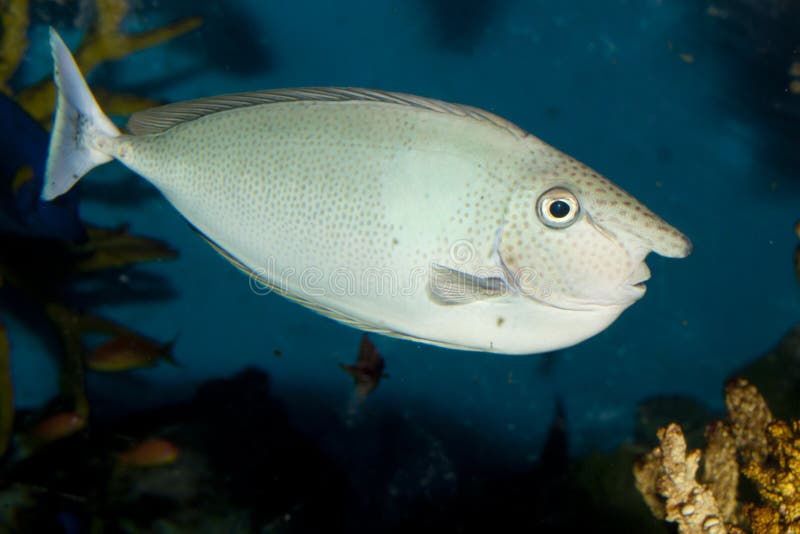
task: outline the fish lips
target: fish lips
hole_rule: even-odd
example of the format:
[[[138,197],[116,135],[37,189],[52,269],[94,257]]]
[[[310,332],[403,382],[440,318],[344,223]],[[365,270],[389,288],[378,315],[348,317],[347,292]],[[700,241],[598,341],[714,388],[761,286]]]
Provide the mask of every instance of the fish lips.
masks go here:
[[[649,280],[651,276],[651,272],[646,262],[641,261],[628,279],[626,286],[641,298],[647,290],[645,282]]]

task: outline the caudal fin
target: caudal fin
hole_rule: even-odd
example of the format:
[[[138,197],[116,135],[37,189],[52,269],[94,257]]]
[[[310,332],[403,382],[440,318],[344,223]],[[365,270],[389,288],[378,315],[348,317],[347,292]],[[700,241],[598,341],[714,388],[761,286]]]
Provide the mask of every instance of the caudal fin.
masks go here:
[[[103,138],[120,136],[120,132],[99,107],[68,48],[55,30],[50,28],[50,41],[54,63],[54,77],[58,92],[55,118],[50,141],[44,184],[41,194],[42,200],[51,200],[67,192],[79,179],[93,168],[109,161],[113,158],[100,150],[97,141]]]

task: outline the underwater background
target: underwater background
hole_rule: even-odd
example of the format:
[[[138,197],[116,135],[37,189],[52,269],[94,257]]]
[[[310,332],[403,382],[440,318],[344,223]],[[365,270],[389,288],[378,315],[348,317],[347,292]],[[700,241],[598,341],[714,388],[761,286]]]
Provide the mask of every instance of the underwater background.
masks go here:
[[[30,17],[22,31],[30,43],[4,91],[11,97],[51,75],[47,28],[54,25],[74,51],[105,10],[127,8],[117,32],[130,35],[200,16],[202,23],[167,41],[99,64],[86,78],[109,95],[134,95],[165,103],[230,92],[301,86],[353,86],[399,91],[480,107],[500,115],[607,176],[692,239],[695,251],[684,261],[651,256],[647,295],[601,334],[577,346],[546,355],[506,356],[449,350],[370,334],[388,373],[362,403],[354,396],[352,379],[338,365],[355,361],[362,334],[276,296],[258,294],[246,278],[206,245],[153,187],[116,163],[94,171],[78,186],[81,220],[107,228],[127,224],[130,233],[164,241],[178,257],[111,270],[98,279],[78,279],[69,307],[101,316],[145,336],[173,343],[171,355],[179,364],[114,373],[86,372],[90,424],[58,451],[19,460],[34,466],[4,471],[17,484],[64,468],[72,455],[103,457],[120,444],[97,434],[167,435],[209,471],[240,473],[239,486],[230,489],[230,508],[213,512],[232,521],[206,531],[370,531],[435,526],[446,531],[473,531],[466,512],[491,498],[498,518],[515,502],[547,501],[547,513],[520,515],[541,531],[559,531],[567,522],[558,511],[581,506],[572,493],[542,490],[553,476],[569,477],[571,459],[612,452],[640,438],[642,407],[653,397],[694,399],[688,413],[724,414],[723,383],[774,347],[798,321],[800,290],[792,259],[798,237],[792,230],[800,209],[800,6],[792,1],[578,0],[567,2],[515,0],[245,1],[18,2],[5,0],[2,31],[9,36],[12,10],[24,8]],[[66,388],[58,338],[22,296],[4,296],[1,317],[11,342],[10,367],[18,432]],[[195,499],[159,495],[158,506],[147,500],[148,523],[131,507],[107,513],[127,532],[191,524],[169,514],[198,504]],[[48,498],[55,525],[74,533],[98,527],[85,510],[68,499]],[[14,108],[2,105],[3,153],[17,154],[36,136],[8,135]],[[207,434],[179,430],[191,417],[206,418]],[[34,223],[4,227],[4,234],[32,236]],[[49,247],[53,242],[32,237],[17,247]],[[629,473],[632,467],[610,457],[604,464]],[[33,510],[49,482],[22,505]],[[662,527],[644,513],[641,531]],[[42,278],[60,275],[38,260]],[[13,198],[5,198],[0,207],[21,211]],[[608,517],[594,527],[618,531]],[[210,485],[202,476],[185,484]],[[270,478],[271,468],[280,471],[280,483]],[[7,183],[20,175],[4,169]],[[41,152],[45,137],[30,142]],[[174,486],[173,478],[148,483]],[[800,417],[796,400],[790,415]]]

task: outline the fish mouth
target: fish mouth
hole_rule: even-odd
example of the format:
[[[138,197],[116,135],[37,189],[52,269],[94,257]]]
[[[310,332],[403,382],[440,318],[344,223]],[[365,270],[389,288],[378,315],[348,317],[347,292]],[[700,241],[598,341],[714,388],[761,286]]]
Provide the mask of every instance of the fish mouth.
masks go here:
[[[643,294],[646,290],[646,286],[645,282],[649,280],[651,276],[651,273],[646,263],[642,260],[637,266],[631,274],[626,284],[629,287]]]

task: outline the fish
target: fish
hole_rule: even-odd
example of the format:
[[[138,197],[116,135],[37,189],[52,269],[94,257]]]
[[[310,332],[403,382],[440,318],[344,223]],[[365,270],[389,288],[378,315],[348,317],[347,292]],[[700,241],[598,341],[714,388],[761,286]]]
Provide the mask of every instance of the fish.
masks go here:
[[[92,168],[116,160],[152,183],[214,249],[249,276],[252,290],[258,293],[277,293],[337,321],[362,330],[450,348],[509,354],[534,354],[572,346],[606,329],[621,313],[645,294],[650,272],[644,258],[651,252],[676,259],[688,256],[693,248],[688,238],[608,179],[505,119],[475,107],[390,91],[336,87],[279,89],[226,95],[166,105],[132,114],[123,132],[101,111],[64,41],[51,29],[51,44],[58,95],[42,198],[49,201],[65,193]]]
[[[35,425],[30,432],[30,437],[42,444],[59,440],[65,438],[74,434],[86,426],[86,419],[80,415],[74,412],[60,412],[48,417]]]
[[[339,363],[341,369],[351,376],[354,382],[356,393],[361,400],[365,399],[369,394],[377,388],[381,380],[384,376],[385,361],[367,335],[363,334],[360,344],[358,355],[355,364],[350,365]]]
[[[174,341],[162,344],[142,336],[120,335],[96,347],[86,356],[85,361],[88,368],[94,371],[103,372],[117,372],[156,366],[162,359],[174,365],[178,365],[172,354]]]
[[[168,465],[175,462],[180,455],[180,448],[168,440],[161,438],[149,438],[137,444],[118,455],[118,460],[120,464],[128,467],[154,467]]]

